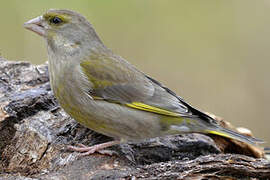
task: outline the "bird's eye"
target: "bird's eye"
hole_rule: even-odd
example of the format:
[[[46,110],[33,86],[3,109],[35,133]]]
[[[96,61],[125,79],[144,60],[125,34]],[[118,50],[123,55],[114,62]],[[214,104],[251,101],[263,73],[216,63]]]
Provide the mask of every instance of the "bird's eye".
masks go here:
[[[64,21],[60,18],[56,16],[50,19],[50,23],[55,24],[59,24],[63,22]]]

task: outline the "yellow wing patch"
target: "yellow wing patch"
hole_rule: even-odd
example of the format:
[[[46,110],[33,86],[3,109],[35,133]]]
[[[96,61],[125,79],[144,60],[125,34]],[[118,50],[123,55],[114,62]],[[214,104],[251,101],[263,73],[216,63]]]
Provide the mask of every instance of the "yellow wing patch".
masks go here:
[[[169,116],[177,117],[181,116],[177,113],[162,109],[152,106],[142,103],[138,102],[132,102],[134,103],[126,104],[125,104],[126,106],[141,110],[142,110],[155,113]]]

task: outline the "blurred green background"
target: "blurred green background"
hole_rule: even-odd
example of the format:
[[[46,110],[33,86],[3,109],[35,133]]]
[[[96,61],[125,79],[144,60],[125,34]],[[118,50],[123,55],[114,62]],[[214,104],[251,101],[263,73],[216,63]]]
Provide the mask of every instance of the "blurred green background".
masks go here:
[[[205,0],[201,1],[189,0],[80,0],[73,1],[59,0],[48,0],[44,1],[30,0],[25,1],[17,0],[2,1],[0,8],[0,20],[1,24],[0,35],[0,56],[13,60],[19,60],[30,61],[36,64],[44,63],[47,59],[45,43],[42,38],[31,32],[23,29],[22,24],[26,21],[43,13],[50,8],[65,8],[77,11],[86,16],[94,26],[106,45],[135,65],[140,69],[163,83],[196,107],[202,110],[213,113],[224,118],[236,126],[242,126],[251,129],[256,136],[270,142],[269,121],[270,93],[270,61],[270,4],[269,0],[256,1],[252,0]]]

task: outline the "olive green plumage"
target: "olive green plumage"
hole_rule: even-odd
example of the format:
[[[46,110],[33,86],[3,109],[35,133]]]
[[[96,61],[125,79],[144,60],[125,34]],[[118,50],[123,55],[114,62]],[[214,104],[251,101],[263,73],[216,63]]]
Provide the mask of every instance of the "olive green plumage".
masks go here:
[[[43,15],[25,24],[25,27],[36,32],[45,38],[48,48],[50,80],[53,91],[60,104],[68,114],[85,126],[93,130],[122,141],[131,140],[136,140],[173,134],[187,133],[191,132],[210,133],[250,143],[260,142],[260,140],[242,135],[232,131],[223,128],[213,119],[207,115],[193,108],[189,105],[181,98],[158,82],[138,70],[124,59],[116,55],[103,44],[90,23],[81,15],[72,11],[66,10],[50,10]]]

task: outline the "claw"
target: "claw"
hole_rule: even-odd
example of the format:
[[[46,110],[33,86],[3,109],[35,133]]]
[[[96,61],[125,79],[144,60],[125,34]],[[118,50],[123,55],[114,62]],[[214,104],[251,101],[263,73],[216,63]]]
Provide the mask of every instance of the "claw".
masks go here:
[[[92,146],[89,147],[82,144],[78,144],[78,146],[67,146],[68,149],[72,151],[81,152],[81,154],[79,155],[84,156],[89,155],[94,153],[96,152],[100,152],[98,153],[109,155],[111,156],[116,153],[114,152],[109,150],[105,150],[103,149],[117,144],[120,144],[120,141],[109,141],[111,142],[107,142],[105,143],[99,144]]]
[[[103,149],[105,150],[99,150],[98,152],[101,154],[111,156],[119,154],[115,151],[109,150]]]
[[[78,143],[78,147],[84,148],[88,147],[85,145],[80,143],[79,145]]]

